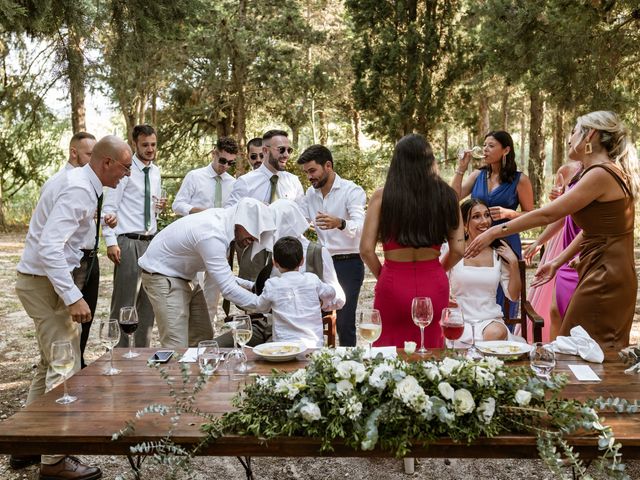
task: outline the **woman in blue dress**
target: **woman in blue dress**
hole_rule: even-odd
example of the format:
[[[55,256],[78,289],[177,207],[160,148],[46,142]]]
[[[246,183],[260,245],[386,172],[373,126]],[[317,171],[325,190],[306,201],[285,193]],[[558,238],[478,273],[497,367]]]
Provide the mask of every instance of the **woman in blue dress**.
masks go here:
[[[455,172],[451,185],[461,201],[469,195],[486,203],[490,208],[490,212],[494,225],[506,222],[534,209],[532,185],[527,175],[517,170],[513,141],[509,133],[502,131],[491,131],[484,137],[483,154],[484,165],[479,169],[475,170],[463,181],[464,175],[472,158],[471,151],[466,151],[460,160]],[[521,242],[518,233],[505,238],[518,257],[521,258]],[[497,295],[497,301],[499,305],[504,305],[504,295],[500,286]],[[517,315],[517,305],[513,305],[509,316],[513,317]],[[516,210],[520,205],[520,211]]]

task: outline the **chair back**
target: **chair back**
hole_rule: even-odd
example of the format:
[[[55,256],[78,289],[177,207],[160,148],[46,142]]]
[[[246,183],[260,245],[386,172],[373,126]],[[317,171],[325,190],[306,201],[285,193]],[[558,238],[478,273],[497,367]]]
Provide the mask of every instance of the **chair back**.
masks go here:
[[[336,310],[329,312],[322,312],[323,328],[323,334],[326,338],[327,347],[336,348]]]
[[[521,336],[530,343],[542,341],[542,328],[544,324],[544,320],[533,308],[527,298],[526,269],[526,264],[524,260],[519,260],[518,263],[521,283],[519,316],[515,318],[510,318],[510,306],[511,302],[505,297],[504,303],[505,309],[505,323],[508,325],[521,325]],[[533,339],[528,338],[528,325],[530,321],[532,325]]]

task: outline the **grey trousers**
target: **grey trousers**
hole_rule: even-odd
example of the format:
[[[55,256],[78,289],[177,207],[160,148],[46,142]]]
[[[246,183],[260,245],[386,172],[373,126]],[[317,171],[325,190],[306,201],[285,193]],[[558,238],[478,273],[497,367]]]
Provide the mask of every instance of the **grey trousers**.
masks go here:
[[[118,319],[121,308],[127,306],[135,306],[138,314],[139,324],[134,336],[135,347],[149,347],[154,321],[154,315],[152,307],[147,295],[141,285],[141,270],[138,264],[138,260],[146,251],[150,241],[130,239],[123,235],[119,235],[117,239],[121,252],[120,264],[115,266],[111,304],[110,318]],[[117,346],[123,348],[128,346],[128,337],[122,332],[120,340]]]

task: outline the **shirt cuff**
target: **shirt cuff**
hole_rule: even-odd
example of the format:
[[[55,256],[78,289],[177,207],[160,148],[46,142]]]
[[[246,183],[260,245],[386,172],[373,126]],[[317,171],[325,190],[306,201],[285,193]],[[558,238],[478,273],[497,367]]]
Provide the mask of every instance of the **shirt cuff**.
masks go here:
[[[72,289],[64,293],[61,297],[65,304],[68,306],[74,303],[83,298],[81,291],[75,285]]]

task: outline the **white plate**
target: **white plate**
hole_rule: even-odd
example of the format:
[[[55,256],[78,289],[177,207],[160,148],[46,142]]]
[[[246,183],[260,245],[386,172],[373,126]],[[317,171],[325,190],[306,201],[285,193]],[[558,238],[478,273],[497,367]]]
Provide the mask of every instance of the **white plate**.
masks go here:
[[[529,352],[531,349],[531,345],[524,343],[513,341],[480,341],[476,343],[477,349],[483,353],[489,355],[501,357],[508,357],[519,356]]]
[[[259,357],[272,362],[282,362],[294,359],[298,354],[302,353],[307,349],[302,345],[295,342],[269,342],[254,347],[253,350]]]

